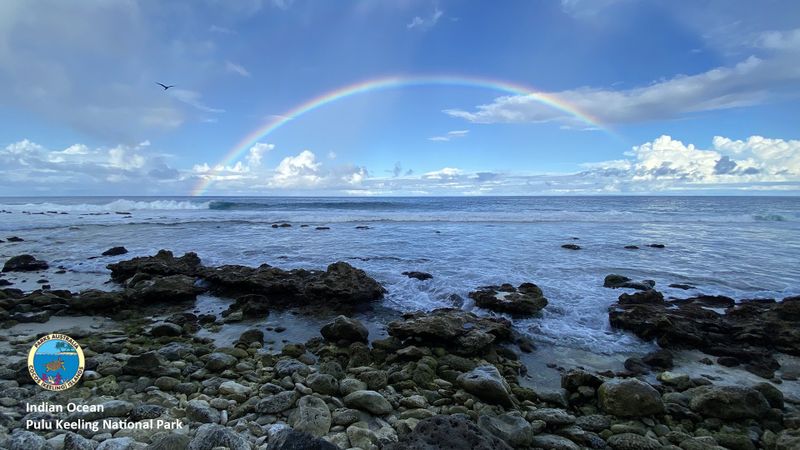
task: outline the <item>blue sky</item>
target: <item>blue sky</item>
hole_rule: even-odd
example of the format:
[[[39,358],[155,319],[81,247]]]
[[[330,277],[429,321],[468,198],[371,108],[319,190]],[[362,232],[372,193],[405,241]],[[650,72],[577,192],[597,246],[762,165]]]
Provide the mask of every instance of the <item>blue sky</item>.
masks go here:
[[[206,180],[210,195],[429,195],[679,193],[800,193],[800,3],[793,1],[740,1],[544,0],[488,2],[412,0],[384,1],[200,0],[191,2],[10,0],[0,6],[0,195],[187,195]],[[494,79],[524,85],[553,96],[598,119],[602,128],[591,127],[529,97],[480,88],[438,85],[406,87],[348,96],[294,119],[262,139],[238,161],[221,160],[244,137],[273,118],[310,99],[343,86],[384,76],[437,74]],[[155,82],[176,85],[165,92]]]

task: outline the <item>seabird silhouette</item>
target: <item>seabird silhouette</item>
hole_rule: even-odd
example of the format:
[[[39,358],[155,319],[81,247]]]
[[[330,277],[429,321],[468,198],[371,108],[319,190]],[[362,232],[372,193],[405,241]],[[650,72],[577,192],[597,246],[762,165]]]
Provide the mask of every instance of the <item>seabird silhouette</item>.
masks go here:
[[[174,87],[174,85],[165,85],[159,82],[156,82],[156,84],[160,85],[165,90],[169,89],[170,88]]]

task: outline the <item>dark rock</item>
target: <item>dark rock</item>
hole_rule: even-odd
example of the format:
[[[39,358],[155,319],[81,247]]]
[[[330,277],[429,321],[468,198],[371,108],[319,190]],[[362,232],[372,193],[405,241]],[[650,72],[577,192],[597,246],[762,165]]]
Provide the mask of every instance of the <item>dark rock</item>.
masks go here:
[[[630,294],[626,293],[619,296],[618,303],[621,305],[663,303],[664,299],[663,294],[654,290],[650,289]]]
[[[403,319],[389,323],[388,328],[388,334],[404,341],[410,341],[405,344],[421,343],[429,347],[442,346],[457,354],[464,355],[475,355],[482,354],[489,346],[502,342],[508,342],[511,337],[511,324],[507,319],[493,318],[483,318],[459,309],[444,308],[422,313],[407,313],[403,315]]]
[[[324,226],[319,226],[314,229],[316,230],[330,230],[330,227]]]
[[[457,380],[464,390],[490,403],[503,405],[509,407],[514,405],[514,401],[511,395],[511,387],[501,375],[495,366],[491,365],[486,365],[477,367],[469,372],[460,375]]]
[[[129,284],[125,291],[125,296],[133,300],[152,303],[161,302],[170,302],[190,300],[194,300],[198,293],[202,292],[202,289],[196,286],[194,278],[186,275],[172,275],[168,276],[163,276],[136,281]]]
[[[250,329],[243,332],[239,337],[238,342],[248,345],[255,342],[263,344],[264,342],[264,332],[258,329]]]
[[[783,409],[784,405],[784,397],[783,392],[770,383],[762,382],[752,387],[762,394],[767,400],[771,408]]]
[[[648,246],[652,248],[657,248],[662,249],[666,247],[664,244],[649,244]]]
[[[478,421],[479,427],[485,430],[516,448],[522,447],[526,447],[530,444],[533,433],[530,423],[521,416],[506,413],[498,416],[480,415]]]
[[[626,249],[639,249],[639,247],[635,245],[627,245],[623,247]]]
[[[438,415],[420,421],[412,432],[400,438],[398,442],[385,446],[383,450],[462,450],[466,449],[477,450],[511,450],[510,446],[498,438],[480,428],[463,415]]]
[[[38,260],[34,256],[26,254],[22,255],[14,256],[7,260],[4,265],[2,271],[5,272],[13,272],[36,271],[45,270],[49,267],[46,261]]]
[[[213,424],[205,424],[199,427],[194,437],[188,445],[188,450],[211,450],[216,447],[225,447],[231,450],[250,450],[251,446],[247,440],[231,429],[221,425]]]
[[[4,279],[0,279],[0,287],[7,286],[9,286],[13,284],[13,283],[9,281]]]
[[[90,312],[115,311],[125,306],[126,302],[124,297],[121,293],[115,292],[109,292],[91,289],[82,292],[77,296],[69,300],[70,309],[79,312]]]
[[[728,420],[747,419],[756,419],[764,417],[769,411],[770,405],[764,396],[757,390],[750,388],[738,386],[702,386],[685,392],[691,397],[690,408],[694,411],[702,415]]]
[[[572,250],[580,250],[581,248],[579,245],[575,244],[565,244],[561,245],[562,248]]]
[[[673,361],[674,357],[671,351],[664,349],[659,349],[646,355],[641,359],[644,363],[651,367],[664,370],[670,370],[675,366]]]
[[[29,431],[17,430],[11,434],[6,443],[8,450],[49,450],[51,447],[44,438]]]
[[[425,272],[413,271],[405,271],[407,272],[402,272],[402,275],[404,275],[410,278],[414,278],[422,281],[433,278],[434,277],[430,274]]]
[[[669,285],[669,287],[678,289],[687,290],[693,289],[696,287],[695,286],[687,284],[674,283]]]
[[[13,237],[8,237],[7,240],[9,242],[22,242],[25,240],[21,238],[16,236],[11,236]]]
[[[640,282],[636,282],[627,277],[621,275],[611,274],[605,277],[603,286],[610,288],[630,288],[644,291],[652,289],[656,286],[654,280],[644,280]]]
[[[269,443],[266,448],[268,450],[338,450],[339,447],[323,439],[314,437],[310,434],[288,428],[279,432],[269,439]]]
[[[573,369],[561,376],[561,387],[570,392],[575,392],[582,386],[587,386],[596,389],[602,385],[604,381],[601,377],[579,369]]]
[[[633,374],[637,375],[649,373],[651,368],[640,358],[632,357],[625,360],[624,365],[625,369],[626,369]]]
[[[202,275],[211,286],[212,290],[220,294],[238,297],[249,294],[259,295],[250,299],[277,305],[301,302],[324,302],[328,304],[352,304],[375,300],[382,298],[385,290],[379,283],[367,275],[363,270],[357,269],[345,262],[338,262],[328,266],[326,271],[321,271],[298,269],[287,271],[266,265],[255,268],[231,265],[205,269]]]
[[[150,404],[142,404],[134,407],[129,414],[130,420],[137,421],[149,419],[155,419],[161,416],[166,410],[164,407],[158,405]]]
[[[727,367],[735,367],[739,365],[740,365],[740,361],[735,357],[727,356],[722,356],[717,359],[717,363],[720,365]]]
[[[128,251],[125,247],[121,246],[117,246],[111,248],[107,250],[102,253],[102,256],[116,256],[128,253]]]
[[[153,326],[150,331],[150,334],[155,337],[163,337],[167,336],[170,337],[179,336],[184,333],[182,327],[174,323],[164,322],[165,323],[160,323]]]
[[[158,434],[153,440],[146,450],[181,450],[189,447],[190,441],[190,437],[182,433],[172,432],[167,434]]]
[[[291,224],[287,223],[283,223],[277,224],[278,223],[270,225],[273,228],[288,228],[292,226]]]
[[[201,266],[200,258],[194,252],[186,253],[184,256],[176,258],[171,251],[164,250],[160,250],[155,256],[137,257],[130,260],[122,261],[108,265],[107,268],[111,270],[111,277],[114,281],[123,282],[138,273],[161,276],[181,275],[192,276],[196,276]]]
[[[658,392],[648,384],[635,379],[627,379],[625,380],[611,380],[603,383],[598,390],[598,402],[600,406],[606,413],[621,417],[635,417],[664,414],[664,405]]]
[[[125,374],[140,376],[153,376],[164,363],[156,352],[146,352],[132,357],[127,360],[122,369]]]
[[[477,306],[495,311],[523,315],[531,315],[536,313],[548,305],[548,301],[544,297],[541,289],[536,285],[532,283],[523,283],[517,289],[509,284],[505,284],[501,286],[491,286],[483,287],[476,291],[469,293],[469,297],[473,299]]]
[[[800,306],[800,298],[786,298],[781,302],[758,300],[744,300],[738,303],[728,297],[716,296],[702,296],[681,300],[662,301],[649,290],[623,298],[609,309],[609,320],[612,327],[630,331],[645,340],[656,340],[662,348],[688,348],[701,350],[709,354],[726,358],[717,362],[730,365],[740,361],[748,361],[747,369],[767,378],[779,367],[776,360],[771,356],[772,352],[781,352],[800,356],[800,317],[792,314],[793,308]]]
[[[320,331],[323,337],[327,340],[333,342],[367,342],[369,332],[365,326],[360,321],[341,315],[334,319],[334,321],[323,326]]]

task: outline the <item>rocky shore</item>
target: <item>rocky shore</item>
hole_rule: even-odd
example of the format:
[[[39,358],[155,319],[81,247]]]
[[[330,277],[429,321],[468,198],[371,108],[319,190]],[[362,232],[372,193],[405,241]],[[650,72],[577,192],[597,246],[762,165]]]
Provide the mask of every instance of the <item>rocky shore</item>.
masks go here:
[[[583,449],[779,449],[800,449],[800,411],[796,400],[781,393],[781,383],[797,383],[777,368],[776,354],[797,352],[800,298],[735,302],[717,298],[664,299],[652,283],[607,277],[607,287],[629,289],[609,311],[610,325],[657,342],[662,349],[627,361],[623,371],[596,373],[580,367],[563,367],[560,390],[546,389],[521,383],[527,370],[518,352],[535,352],[535,343],[517,333],[503,314],[530,317],[548,306],[542,290],[534,284],[487,286],[469,294],[485,315],[450,308],[404,314],[387,324],[388,338],[376,338],[348,311],[381,298],[385,289],[363,271],[339,261],[323,271],[236,266],[206,267],[193,252],[180,257],[163,250],[157,254],[108,265],[117,291],[68,291],[0,289],[0,325],[7,330],[19,323],[46,323],[54,317],[106,316],[118,327],[62,329],[84,347],[87,370],[78,386],[63,392],[46,391],[33,384],[23,360],[11,355],[26,355],[35,336],[0,336],[0,347],[11,363],[0,366],[0,447],[13,450],[242,449]],[[333,313],[317,336],[305,342],[286,342],[274,352],[258,322],[274,310],[309,304]],[[717,358],[717,365],[741,364],[765,379],[751,385],[724,385],[711,376],[683,374],[673,361],[673,351],[695,348]],[[49,423],[65,419],[90,421],[108,420],[140,425],[123,428],[71,431],[24,429],[28,420]],[[222,346],[199,334],[228,322],[251,324],[231,346]],[[230,307],[220,315],[192,313],[193,301],[202,292],[231,298]],[[102,412],[47,413],[25,411],[25,405],[42,403],[103,405]],[[149,429],[142,424],[178,419],[184,426],[178,430]],[[35,269],[42,263],[32,257],[15,260],[14,266]]]

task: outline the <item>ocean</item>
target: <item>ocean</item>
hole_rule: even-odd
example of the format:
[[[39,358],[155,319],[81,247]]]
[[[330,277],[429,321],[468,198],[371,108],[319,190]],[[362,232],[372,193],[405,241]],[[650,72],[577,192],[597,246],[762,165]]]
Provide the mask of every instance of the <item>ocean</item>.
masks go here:
[[[653,345],[608,327],[607,309],[623,291],[601,287],[605,276],[614,272],[637,280],[652,279],[666,297],[683,298],[700,294],[729,296],[735,298],[781,298],[800,293],[800,197],[649,197],[349,198],[194,198],[190,197],[136,198],[1,198],[0,239],[16,235],[26,241],[0,244],[0,260],[25,252],[68,270],[65,275],[46,274],[53,289],[109,288],[107,263],[168,249],[178,254],[195,250],[207,265],[236,264],[322,269],[340,259],[364,270],[389,290],[380,307],[400,312],[457,305],[480,313],[466,295],[477,287],[491,284],[533,282],[541,287],[550,303],[539,317],[515,320],[515,327],[538,342],[605,355],[641,351]],[[122,245],[131,252],[117,257],[97,257],[109,247]],[[421,281],[401,275],[405,270],[430,272],[434,279]],[[17,280],[16,287],[35,288],[36,275]],[[675,283],[696,286],[688,291],[668,286]],[[561,244],[579,244],[580,250],[565,250]],[[285,222],[293,227],[273,228],[271,224]],[[663,244],[665,248],[649,248],[649,244]],[[623,248],[635,244],[639,250]]]

